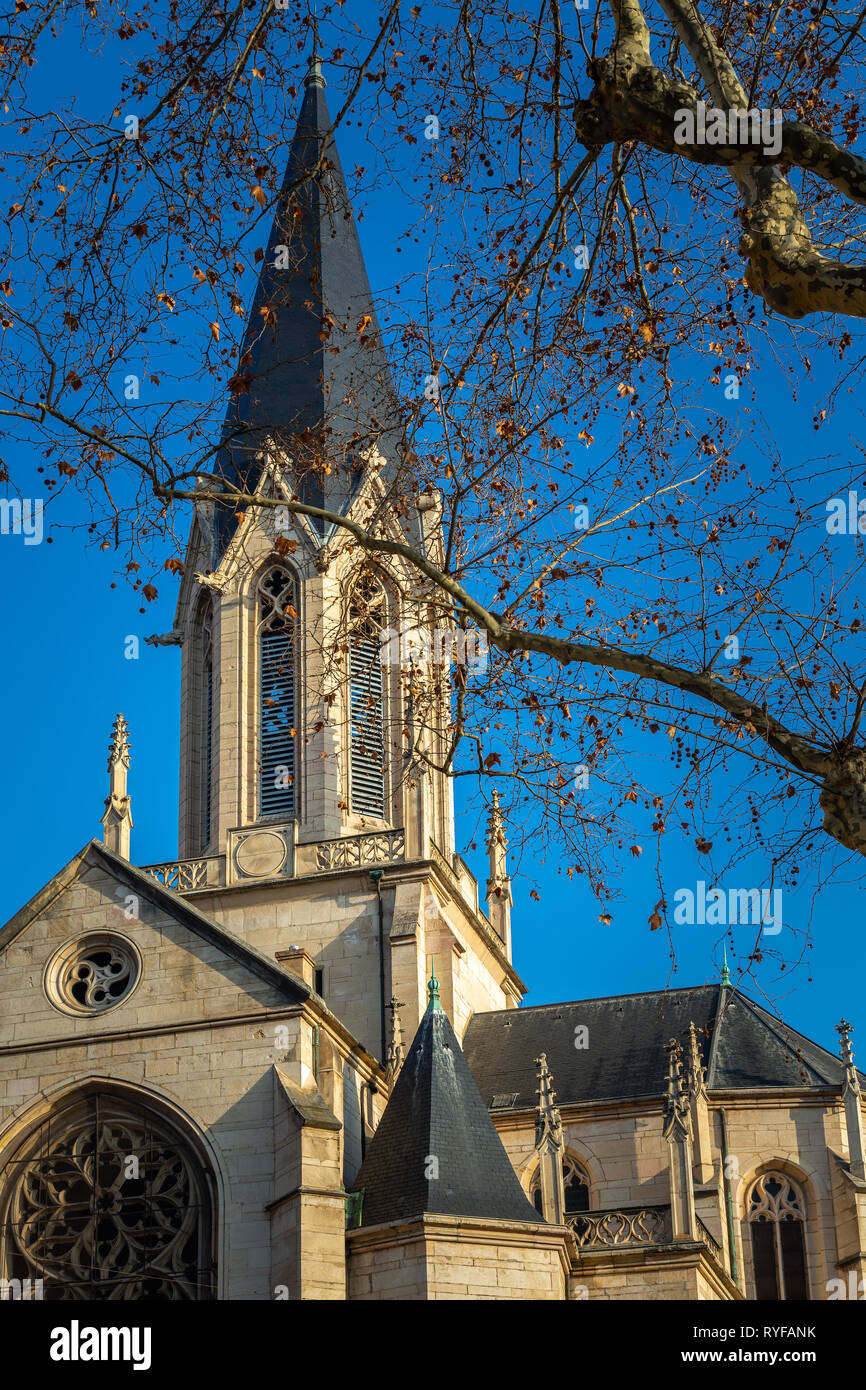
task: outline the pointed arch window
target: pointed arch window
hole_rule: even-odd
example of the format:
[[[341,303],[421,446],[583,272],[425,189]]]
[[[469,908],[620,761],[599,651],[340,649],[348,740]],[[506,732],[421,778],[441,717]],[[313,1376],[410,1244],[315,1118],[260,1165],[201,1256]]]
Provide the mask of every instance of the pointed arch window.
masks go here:
[[[211,836],[214,719],[213,627],[213,604],[209,599],[202,610],[200,631],[202,647],[202,788],[201,811],[202,819],[201,850],[205,851]]]
[[[107,1091],[95,1091],[78,1097],[48,1118],[18,1148],[0,1176],[0,1277],[42,1287],[41,1297],[48,1301],[111,1300],[191,1301],[216,1297],[213,1251],[214,1213],[211,1176],[191,1144],[174,1125],[141,1104],[133,1105]]]
[[[789,1177],[781,1172],[773,1171],[761,1175],[752,1186],[747,1205],[747,1215],[751,1236],[756,1299],[760,1301],[807,1300],[809,1296],[806,1274],[805,1241],[805,1208],[801,1193]]]
[[[565,1153],[563,1157],[563,1171],[566,1215],[575,1215],[589,1210],[590,1200],[590,1185],[588,1176],[583,1168],[571,1154]],[[538,1212],[543,1216],[540,1170],[536,1170],[530,1191],[530,1197]]]
[[[258,592],[259,613],[258,632],[259,664],[259,813],[261,817],[294,815],[296,806],[296,646],[297,596],[294,576],[285,567],[274,567],[260,580]]]
[[[352,592],[350,603],[349,644],[350,804],[352,812],[383,818],[385,814],[385,788],[384,697],[380,643],[381,635],[386,626],[386,604],[384,589],[372,574],[366,572],[361,575]]]

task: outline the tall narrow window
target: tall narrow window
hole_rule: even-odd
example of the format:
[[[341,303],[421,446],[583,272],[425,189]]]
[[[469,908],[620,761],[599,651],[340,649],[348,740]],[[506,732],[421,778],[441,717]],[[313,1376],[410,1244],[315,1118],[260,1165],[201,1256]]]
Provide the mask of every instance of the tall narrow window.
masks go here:
[[[205,850],[209,842],[211,833],[212,799],[213,739],[213,604],[208,600],[202,613],[201,626],[202,660],[202,736],[203,740],[202,775],[202,810],[201,851]]]
[[[567,1152],[563,1157],[563,1169],[565,1204],[565,1215],[574,1215],[588,1210],[590,1194],[589,1178],[579,1163]],[[543,1215],[540,1171],[535,1174],[530,1191],[531,1198],[538,1212]]]
[[[353,812],[383,818],[385,813],[383,681],[380,653],[380,636],[385,624],[385,597],[382,588],[370,574],[363,574],[354,588],[350,608],[349,675],[350,763],[350,804]]]
[[[750,1224],[755,1282],[755,1296],[758,1301],[805,1300],[809,1298],[806,1270],[804,1230],[804,1206],[800,1193],[788,1177],[778,1172],[770,1172],[759,1177],[751,1189],[748,1206],[748,1220]]]
[[[260,816],[293,815],[295,810],[296,730],[295,632],[297,615],[295,582],[288,570],[278,567],[267,572],[259,586],[259,812]]]

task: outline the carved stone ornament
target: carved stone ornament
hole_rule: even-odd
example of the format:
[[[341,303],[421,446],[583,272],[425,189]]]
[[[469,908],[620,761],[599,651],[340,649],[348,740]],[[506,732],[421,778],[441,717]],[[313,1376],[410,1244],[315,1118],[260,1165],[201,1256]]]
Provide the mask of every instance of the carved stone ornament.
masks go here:
[[[43,1280],[45,1300],[183,1301],[215,1297],[210,1241],[212,1212],[206,1176],[190,1147],[147,1109],[126,1105],[111,1093],[90,1094],[48,1119],[16,1151],[0,1208],[0,1242],[3,1277]]]
[[[102,1013],[116,1006],[129,996],[140,978],[141,966],[139,953],[132,943],[116,932],[91,932],[63,945],[51,958],[46,968],[44,982],[45,991],[52,1003],[64,1012],[79,1015]]]
[[[206,574],[199,572],[194,572],[194,578],[198,583],[212,592],[220,594],[225,588],[228,581],[227,577],[221,578],[214,574],[210,573]]]

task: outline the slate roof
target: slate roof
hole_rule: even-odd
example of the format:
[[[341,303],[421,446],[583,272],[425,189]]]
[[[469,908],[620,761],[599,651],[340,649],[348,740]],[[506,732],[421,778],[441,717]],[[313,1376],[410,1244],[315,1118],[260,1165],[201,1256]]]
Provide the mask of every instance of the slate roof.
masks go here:
[[[739,990],[716,984],[477,1014],[470,1021],[463,1044],[468,1064],[488,1107],[499,1097],[495,1112],[536,1108],[536,1070],[533,1059],[546,1052],[560,1105],[591,1101],[636,1099],[663,1095],[667,1063],[663,1045],[675,1036],[685,1045],[692,1020],[697,1030],[709,1090],[840,1087],[844,1074],[840,1059],[781,1022]],[[587,1048],[575,1047],[577,1026],[588,1028]]]
[[[426,1213],[538,1223],[539,1215],[525,1196],[471,1074],[447,1015],[441,1009],[430,1007],[424,1015],[355,1182],[354,1191],[364,1190],[361,1224],[365,1227],[387,1222],[417,1218]],[[438,1160],[438,1178],[426,1178],[430,1157]]]
[[[254,456],[263,446],[265,433],[275,436],[294,459],[298,472],[291,482],[296,495],[306,503],[334,511],[344,511],[360,482],[359,450],[374,442],[386,459],[385,482],[398,466],[399,425],[395,393],[376,315],[356,225],[337,148],[329,133],[331,121],[317,58],[311,60],[302,106],[243,344],[238,375],[251,375],[249,390],[234,394],[226,416],[223,448],[215,467],[223,476],[255,486],[260,472]],[[219,518],[216,566],[237,523],[232,508]],[[287,266],[279,269],[275,249],[288,247]],[[323,520],[310,520],[322,537],[331,529]],[[310,178],[324,149],[324,167]]]

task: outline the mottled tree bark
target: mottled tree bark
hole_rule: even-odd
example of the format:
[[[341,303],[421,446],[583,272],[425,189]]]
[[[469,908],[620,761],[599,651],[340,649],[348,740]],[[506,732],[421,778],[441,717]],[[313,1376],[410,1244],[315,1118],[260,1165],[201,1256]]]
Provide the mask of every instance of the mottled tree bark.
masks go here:
[[[793,165],[813,173],[852,202],[866,203],[866,160],[840,147],[832,139],[799,122],[783,122],[781,148],[774,154],[754,145],[678,143],[675,137],[676,113],[683,110],[696,111],[700,95],[691,85],[671,80],[652,63],[649,33],[637,0],[610,0],[618,28],[612,50],[589,66],[595,88],[588,99],[575,105],[575,123],[580,140],[591,149],[608,143],[636,141],[666,154],[679,155],[695,163],[725,168],[735,181],[743,201],[743,231],[738,248],[746,260],[745,279],[750,289],[783,318],[799,319],[816,311],[866,317],[866,267],[846,264],[816,251],[796,195],[778,165]],[[661,0],[662,7],[699,71],[714,104],[722,110],[744,110],[748,105],[747,95],[726,55],[719,47],[692,0]]]

